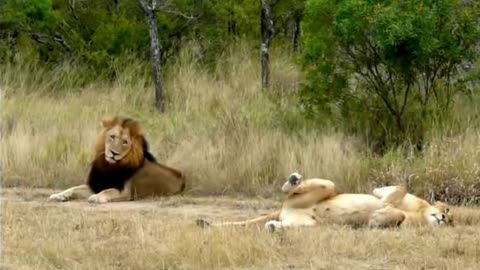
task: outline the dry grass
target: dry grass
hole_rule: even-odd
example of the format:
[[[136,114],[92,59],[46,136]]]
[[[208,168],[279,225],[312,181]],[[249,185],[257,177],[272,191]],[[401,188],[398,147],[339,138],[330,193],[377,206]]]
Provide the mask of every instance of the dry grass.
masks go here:
[[[60,67],[52,71],[23,66],[3,68],[0,81],[1,99],[1,164],[4,187],[32,188],[16,193],[8,188],[2,196],[3,269],[337,269],[480,269],[480,239],[477,233],[480,225],[480,210],[471,208],[458,208],[456,228],[391,230],[356,230],[334,226],[295,230],[272,235],[260,229],[200,229],[193,225],[196,217],[236,219],[254,216],[279,206],[279,202],[267,200],[247,200],[237,196],[254,195],[275,198],[279,186],[292,171],[299,171],[307,177],[312,176],[333,179],[342,192],[370,191],[373,186],[403,182],[407,175],[414,173],[420,177],[412,183],[413,192],[421,196],[446,190],[469,200],[455,202],[472,203],[479,197],[475,183],[479,183],[480,138],[474,129],[457,138],[432,138],[422,157],[394,150],[381,157],[369,155],[358,140],[335,132],[311,128],[310,123],[301,117],[293,86],[302,78],[297,67],[283,54],[273,55],[273,92],[266,94],[259,90],[258,66],[251,54],[242,47],[226,53],[212,74],[196,65],[194,50],[185,52],[167,74],[168,112],[159,115],[153,108],[151,90],[143,72],[145,67],[134,62],[123,70],[115,83],[87,85],[83,88],[54,94],[56,84],[74,85],[79,78]],[[135,117],[143,123],[153,151],[162,162],[180,169],[187,174],[188,188],[185,197],[177,197],[151,202],[132,202],[93,207],[82,202],[55,204],[44,202],[52,190],[40,191],[39,187],[60,189],[80,183],[86,172],[101,119],[105,114],[120,114]],[[198,197],[198,195],[234,194],[235,198]]]
[[[212,220],[230,219],[242,219],[271,211],[271,207],[279,204],[271,201],[241,200],[233,198],[210,198],[174,197],[153,202],[146,201],[119,203],[97,206],[88,205],[85,201],[60,204],[46,202],[44,197],[52,191],[13,191],[9,189],[3,192],[3,235],[4,259],[0,268],[8,270],[13,269],[159,269],[478,269],[480,265],[480,210],[461,208],[453,209],[460,217],[455,228],[415,228],[399,230],[382,230],[354,229],[337,226],[325,226],[314,228],[293,229],[273,234],[259,228],[218,228],[202,229],[194,225],[195,219],[200,217]]]
[[[84,176],[90,159],[95,138],[100,129],[100,119],[107,114],[120,114],[135,117],[143,123],[154,153],[161,161],[184,171],[188,178],[188,193],[202,195],[242,193],[269,196],[275,193],[275,189],[292,171],[299,171],[307,177],[311,176],[332,179],[343,192],[369,192],[373,186],[402,183],[409,174],[419,175],[411,190],[420,196],[435,195],[453,202],[467,204],[480,202],[479,184],[480,137],[475,130],[470,130],[462,136],[451,138],[437,136],[431,139],[422,157],[394,150],[381,157],[370,155],[357,139],[345,136],[340,133],[312,128],[310,123],[303,118],[295,94],[295,83],[301,79],[301,74],[289,58],[280,53],[273,56],[272,71],[274,89],[268,95],[259,90],[259,70],[256,56],[243,45],[227,51],[212,73],[197,65],[195,47],[184,51],[176,64],[170,67],[167,75],[168,111],[162,115],[152,108],[152,92],[144,66],[134,61],[120,72],[117,81],[107,84],[96,83],[83,88],[54,93],[55,84],[72,85],[79,77],[69,73],[61,66],[51,71],[25,66],[4,68],[0,83],[2,94],[0,153],[2,157],[0,164],[3,169],[4,185],[10,186],[63,188],[79,183]]]
[[[352,140],[337,134],[325,134],[321,136],[311,131],[302,130],[301,116],[290,125],[286,118],[298,114],[294,97],[282,89],[299,77],[296,67],[280,56],[274,64],[276,88],[275,95],[269,96],[259,91],[258,66],[246,52],[234,54],[228,54],[219,66],[216,74],[207,73],[195,65],[194,56],[186,54],[170,71],[168,80],[169,100],[167,113],[159,114],[153,110],[151,90],[144,87],[146,81],[140,77],[137,81],[126,77],[112,85],[94,85],[79,91],[50,95],[42,87],[37,94],[26,90],[17,92],[13,87],[34,87],[30,85],[21,85],[6,81],[2,114],[2,156],[7,158],[1,160],[6,186],[50,187],[63,188],[78,183],[85,174],[95,138],[100,129],[100,119],[107,114],[121,114],[138,118],[144,125],[154,153],[165,163],[185,171],[189,181],[189,191],[195,194],[219,194],[240,192],[270,195],[272,184],[277,184],[293,171],[299,170],[305,174],[337,179],[339,184],[354,182],[361,178],[358,171],[359,159]]]

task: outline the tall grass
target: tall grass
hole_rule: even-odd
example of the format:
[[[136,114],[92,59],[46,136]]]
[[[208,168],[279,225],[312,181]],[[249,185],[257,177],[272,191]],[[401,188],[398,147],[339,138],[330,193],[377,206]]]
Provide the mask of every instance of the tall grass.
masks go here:
[[[440,135],[432,136],[422,156],[395,149],[380,157],[371,154],[359,140],[334,131],[329,126],[320,130],[303,118],[296,96],[297,87],[302,75],[297,66],[284,53],[276,51],[272,57],[273,89],[267,93],[259,89],[259,64],[257,54],[241,44],[226,51],[213,71],[208,71],[197,62],[195,47],[182,51],[177,61],[169,67],[166,74],[167,112],[162,114],[154,110],[151,82],[145,64],[134,61],[120,70],[115,81],[107,83],[94,83],[58,92],[55,85],[74,85],[79,75],[65,66],[50,70],[28,65],[3,67],[0,85],[2,90],[1,161],[5,186],[18,186],[64,188],[81,182],[86,173],[96,137],[101,128],[100,121],[104,115],[115,114],[131,116],[142,122],[154,154],[164,163],[184,171],[188,179],[188,192],[195,194],[231,194],[240,193],[265,196],[276,194],[280,185],[291,172],[298,171],[308,177],[320,177],[334,180],[342,192],[368,192],[375,185],[403,183],[407,175],[414,174],[418,176],[412,185],[413,192],[445,196],[442,182],[471,191],[479,181],[478,162],[480,158],[480,139],[475,130],[470,130],[461,136],[446,138]],[[478,201],[480,194],[472,191],[468,202]]]

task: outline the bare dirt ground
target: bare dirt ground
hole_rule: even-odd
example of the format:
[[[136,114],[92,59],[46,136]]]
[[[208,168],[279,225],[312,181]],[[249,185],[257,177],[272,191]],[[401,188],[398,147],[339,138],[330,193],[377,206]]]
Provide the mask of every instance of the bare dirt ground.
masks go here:
[[[47,202],[48,195],[56,191],[44,189],[4,189],[1,194],[2,214],[2,252],[1,269],[205,269],[480,269],[480,209],[464,208],[454,208],[458,222],[454,228],[420,228],[388,230],[351,229],[346,227],[328,226],[313,228],[294,229],[274,234],[269,233],[262,228],[216,228],[202,229],[195,225],[195,219],[204,218],[214,221],[243,219],[270,212],[281,205],[272,200],[219,197],[201,197],[180,196],[150,200],[92,205],[83,200],[60,203]]]
[[[195,221],[195,218],[221,218],[226,216],[228,218],[245,218],[254,215],[258,215],[257,210],[266,210],[262,212],[268,213],[276,207],[280,207],[280,203],[271,200],[247,199],[223,197],[196,197],[180,196],[150,199],[124,202],[118,202],[103,204],[90,204],[84,199],[78,199],[61,203],[47,201],[50,195],[61,190],[41,189],[26,189],[22,188],[16,189],[3,189],[1,200],[7,202],[22,204],[27,204],[46,207],[64,207],[81,211],[111,211],[138,212],[153,211],[162,216],[178,219],[189,218]]]

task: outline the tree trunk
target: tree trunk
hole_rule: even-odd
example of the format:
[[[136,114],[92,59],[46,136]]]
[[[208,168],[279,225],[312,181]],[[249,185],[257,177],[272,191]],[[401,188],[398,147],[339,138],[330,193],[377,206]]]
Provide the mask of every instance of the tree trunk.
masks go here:
[[[158,31],[156,13],[155,7],[149,7],[145,2],[145,0],[139,0],[141,6],[146,16],[148,23],[149,27],[150,41],[151,61],[153,66],[153,70],[155,90],[155,105],[162,113],[165,109],[165,98],[163,81],[162,76],[162,72],[160,58],[160,51],[161,49],[158,36]]]
[[[299,49],[298,42],[300,34],[300,16],[296,16],[294,19],[293,29],[292,44],[292,49],[294,53],[298,53]]]
[[[269,55],[269,50],[274,34],[274,30],[273,17],[270,6],[267,2],[267,0],[261,0],[262,7],[261,12],[261,29],[262,35],[261,58],[261,67],[262,87],[267,90],[270,86],[270,78]]]

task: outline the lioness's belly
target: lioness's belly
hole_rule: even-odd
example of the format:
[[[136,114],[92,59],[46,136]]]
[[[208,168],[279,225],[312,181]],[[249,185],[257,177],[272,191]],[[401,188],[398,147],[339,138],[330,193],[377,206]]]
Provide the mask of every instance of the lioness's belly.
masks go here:
[[[309,207],[301,209],[297,208],[283,208],[281,211],[279,218],[284,226],[289,226],[293,225],[300,226],[300,225],[305,226],[309,226],[316,225],[316,222],[314,214],[314,207]]]
[[[370,216],[374,211],[383,207],[383,203],[379,199],[372,195],[364,194],[341,194],[331,199],[319,203],[315,206],[314,211],[318,221],[321,223],[348,225],[363,225],[368,224]]]

